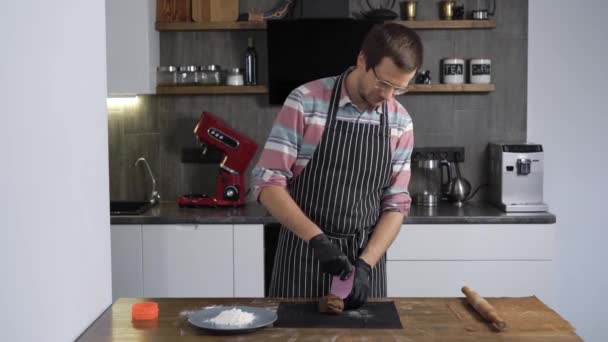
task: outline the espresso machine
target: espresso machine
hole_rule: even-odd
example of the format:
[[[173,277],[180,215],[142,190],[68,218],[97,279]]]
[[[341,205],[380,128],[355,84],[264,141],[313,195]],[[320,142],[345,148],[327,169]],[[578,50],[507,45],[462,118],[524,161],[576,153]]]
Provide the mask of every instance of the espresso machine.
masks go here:
[[[506,212],[531,212],[548,211],[548,206],[543,201],[543,149],[541,145],[527,142],[521,143],[490,143],[488,147],[489,157],[489,172],[490,198],[493,203]]]
[[[195,135],[202,148],[201,155],[220,153],[219,172],[216,178],[216,185],[215,194],[189,194],[178,197],[178,203],[180,207],[207,207],[240,206],[245,204],[245,187],[244,174],[249,163],[257,150],[257,144],[240,133],[228,127],[224,121],[208,112],[203,112],[194,130]]]

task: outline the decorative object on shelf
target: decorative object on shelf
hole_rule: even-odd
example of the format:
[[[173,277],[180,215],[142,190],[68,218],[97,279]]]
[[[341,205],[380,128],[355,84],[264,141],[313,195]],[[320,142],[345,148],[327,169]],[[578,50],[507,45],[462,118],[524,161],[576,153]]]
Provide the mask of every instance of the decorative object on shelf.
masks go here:
[[[249,36],[248,41],[248,47],[245,53],[245,85],[257,85],[257,54],[254,45],[253,38]]]
[[[471,12],[471,18],[474,20],[488,20],[490,16],[494,16],[495,11],[496,7],[496,1],[492,0],[492,9],[490,12],[489,7],[489,0],[486,0],[485,8],[481,8],[480,1],[481,0],[477,0],[477,9],[472,11]]]
[[[158,67],[157,68],[157,84],[174,85],[177,83],[177,68],[174,66],[160,66]]]
[[[473,84],[489,84],[491,81],[491,60],[487,58],[475,58],[469,60],[469,82]]]
[[[228,73],[226,81],[227,85],[236,86],[240,86],[244,85],[244,77],[240,69],[238,68],[231,68]]]
[[[365,0],[370,10],[368,12],[364,12],[360,13],[367,19],[372,20],[395,20],[399,15],[391,10],[395,4],[395,0],[392,0],[390,5],[388,8],[382,7],[376,8],[370,5],[369,0]]]
[[[454,8],[453,19],[456,20],[463,20],[465,15],[465,10],[464,5],[459,5],[461,6],[455,6]]]
[[[418,84],[431,84],[431,74],[430,70],[419,70],[417,73],[415,80],[415,83]]]
[[[191,0],[156,0],[156,22],[187,22],[191,21]]]
[[[283,19],[289,12],[293,6],[294,0],[285,0],[274,8],[270,10],[262,12],[255,11],[251,11],[247,13],[243,13],[238,16],[238,21],[263,21],[270,20]]]
[[[402,2],[403,14],[403,19],[410,21],[412,21],[416,19],[416,15],[417,1],[411,0],[406,1]]]
[[[464,84],[464,59],[460,58],[447,58],[442,60],[442,83],[447,84]]]
[[[236,21],[239,13],[239,0],[192,0],[192,19],[196,22],[215,22]]]
[[[456,4],[455,1],[451,0],[444,0],[439,3],[440,7],[440,18],[443,20],[452,20],[453,18],[454,12],[454,8]]]

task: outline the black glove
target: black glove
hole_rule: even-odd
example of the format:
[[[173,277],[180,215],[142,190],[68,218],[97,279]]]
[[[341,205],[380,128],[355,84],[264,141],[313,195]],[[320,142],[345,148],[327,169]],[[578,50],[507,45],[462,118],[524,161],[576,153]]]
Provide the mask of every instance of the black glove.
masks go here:
[[[371,266],[364,261],[364,260],[360,258],[355,261],[355,271],[353,284],[353,288],[350,294],[345,301],[345,309],[357,309],[364,305],[367,301],[370,294],[371,287],[370,286],[371,270]]]
[[[329,273],[333,275],[339,275],[342,280],[346,280],[352,273],[352,266],[348,259],[335,244],[333,244],[325,234],[321,233],[310,240],[309,243],[313,250],[315,256],[320,262],[321,271],[325,273]]]

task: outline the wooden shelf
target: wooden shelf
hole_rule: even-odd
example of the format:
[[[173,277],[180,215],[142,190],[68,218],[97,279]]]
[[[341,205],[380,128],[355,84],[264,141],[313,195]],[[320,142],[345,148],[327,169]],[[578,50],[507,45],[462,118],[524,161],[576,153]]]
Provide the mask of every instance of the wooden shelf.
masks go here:
[[[419,20],[417,21],[395,21],[395,22],[410,28],[413,29],[491,29],[496,28],[496,20]]]
[[[166,23],[156,22],[156,30],[161,31],[202,31],[209,30],[214,31],[223,30],[266,30],[266,22],[246,21],[238,21],[234,22],[180,22]],[[492,29],[496,27],[496,20],[432,20],[400,21],[400,20],[395,22],[413,29]]]
[[[266,30],[266,22],[246,21],[237,21],[235,22],[178,22],[166,23],[156,22],[155,26],[157,31],[203,31],[207,30],[211,31],[226,30]]]
[[[427,84],[414,84],[409,86],[408,87],[408,93],[475,93],[492,92],[496,89],[494,84]]]
[[[245,86],[206,86],[202,85],[200,86],[185,86],[163,85],[157,85],[157,94],[191,95],[194,94],[264,94],[269,92],[265,85]]]
[[[163,85],[157,85],[157,94],[191,95],[202,94],[264,94],[268,93],[268,89],[266,85],[246,86],[185,86]],[[495,91],[495,84],[432,84],[428,85],[424,84],[413,84],[408,87],[408,93],[485,93]]]

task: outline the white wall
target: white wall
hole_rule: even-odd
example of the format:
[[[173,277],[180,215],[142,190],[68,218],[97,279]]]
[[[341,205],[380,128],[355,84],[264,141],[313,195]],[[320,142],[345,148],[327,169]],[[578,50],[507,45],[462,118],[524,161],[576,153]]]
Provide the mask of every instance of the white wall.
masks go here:
[[[106,94],[105,8],[103,0],[75,1],[71,0],[4,1],[0,13],[0,31],[2,35],[0,58],[0,221],[1,229],[0,266],[2,277],[0,281],[0,317],[2,341],[69,341],[74,339],[111,304],[111,291],[107,119],[105,98]]]
[[[557,215],[557,304],[555,309],[575,326],[579,335],[587,341],[608,341],[608,228],[606,220],[608,185],[608,154],[607,147],[608,111],[606,101],[608,97],[608,28],[608,0],[571,1],[567,0],[529,0],[528,139],[543,144],[545,148],[545,195],[551,211]]]

